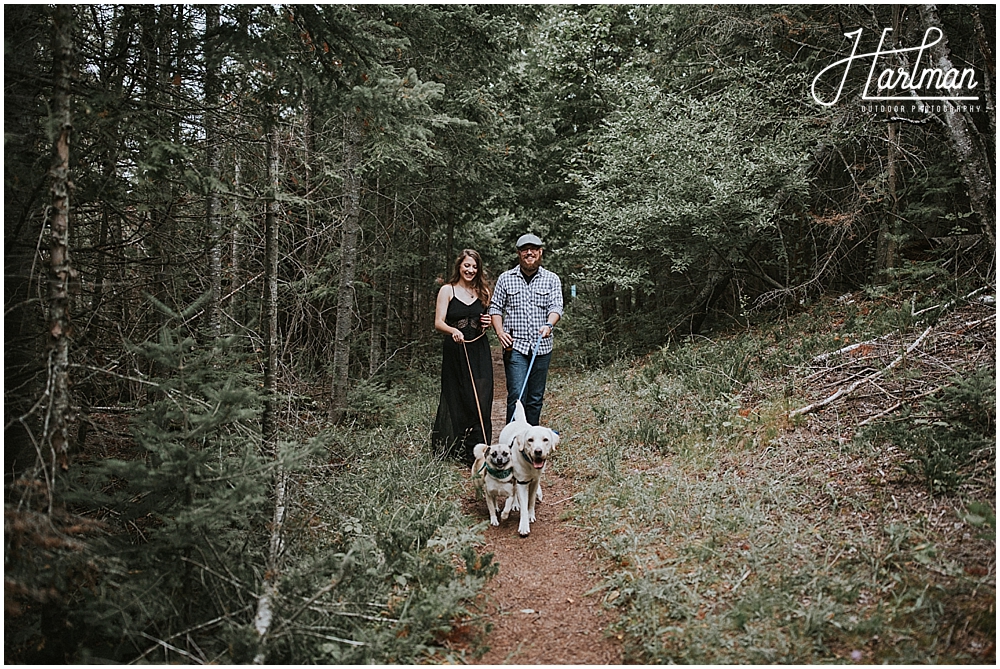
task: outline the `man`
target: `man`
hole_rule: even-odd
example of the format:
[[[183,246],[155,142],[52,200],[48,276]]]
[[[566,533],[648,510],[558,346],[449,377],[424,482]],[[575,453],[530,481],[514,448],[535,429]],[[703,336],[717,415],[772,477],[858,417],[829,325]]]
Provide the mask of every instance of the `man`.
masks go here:
[[[564,312],[560,278],[556,274],[541,267],[543,244],[540,238],[532,234],[524,234],[517,241],[518,266],[503,273],[497,281],[489,310],[494,328],[504,349],[504,362],[507,386],[507,423],[511,421],[517,400],[524,386],[524,395],[521,399],[525,409],[526,420],[533,425],[539,424],[550,359],[553,346],[552,331]],[[533,365],[531,359],[540,335],[541,339]],[[529,365],[532,372],[525,386]]]

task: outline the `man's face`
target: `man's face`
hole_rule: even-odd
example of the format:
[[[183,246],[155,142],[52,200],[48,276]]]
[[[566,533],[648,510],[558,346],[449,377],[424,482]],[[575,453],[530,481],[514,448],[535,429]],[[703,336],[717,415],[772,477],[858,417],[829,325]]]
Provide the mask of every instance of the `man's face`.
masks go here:
[[[527,274],[531,274],[538,270],[541,263],[543,251],[540,247],[529,245],[518,250],[518,256],[520,268]]]

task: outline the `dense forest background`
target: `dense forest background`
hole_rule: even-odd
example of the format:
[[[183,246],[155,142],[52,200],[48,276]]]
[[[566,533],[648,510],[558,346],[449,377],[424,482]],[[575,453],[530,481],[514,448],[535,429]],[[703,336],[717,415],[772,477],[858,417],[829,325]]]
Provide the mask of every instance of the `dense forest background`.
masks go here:
[[[316,454],[318,433],[329,442],[388,411],[396,388],[438,369],[433,299],[459,249],[479,249],[491,278],[514,264],[513,240],[530,230],[546,240],[545,265],[562,276],[568,307],[559,335],[565,364],[595,366],[693,336],[793,314],[821,296],[906,281],[976,288],[995,277],[995,6],[981,6],[409,5],[94,5],[5,5],[5,645],[8,660],[141,659],[152,649],[173,661],[314,658],[350,661],[351,644],[325,630],[351,616],[304,600],[286,611],[281,634],[269,627],[277,591],[326,573],[330,590],[394,560],[414,560],[442,518],[408,518],[414,538],[388,534],[379,559],[360,567],[372,546],[320,551],[300,543],[296,549],[316,561],[275,577],[287,557],[290,475]],[[929,56],[977,72],[974,110],[880,111],[851,96],[828,108],[809,94],[814,76],[851,47],[844,33],[861,28],[867,51],[888,26],[895,44],[915,45],[936,25],[948,38]],[[429,565],[424,555],[410,578],[433,580],[450,562]],[[489,569],[467,553],[467,589]],[[468,592],[440,586],[435,601],[459,602]],[[859,91],[868,68],[856,65],[844,90]],[[286,627],[312,618],[313,630],[294,634]],[[215,647],[192,650],[210,631]],[[839,81],[823,80],[828,100]]]

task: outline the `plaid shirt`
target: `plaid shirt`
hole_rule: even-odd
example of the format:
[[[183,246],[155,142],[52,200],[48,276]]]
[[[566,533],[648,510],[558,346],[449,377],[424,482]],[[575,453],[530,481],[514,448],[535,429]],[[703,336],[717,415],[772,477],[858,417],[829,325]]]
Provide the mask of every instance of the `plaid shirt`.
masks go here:
[[[503,329],[513,337],[513,348],[526,355],[531,355],[541,327],[548,323],[548,314],[553,313],[563,316],[563,299],[560,279],[556,274],[540,266],[530,284],[525,281],[518,266],[501,274],[496,284],[489,309],[489,315],[504,315]],[[550,353],[553,347],[553,337],[542,338],[538,351],[539,356]]]

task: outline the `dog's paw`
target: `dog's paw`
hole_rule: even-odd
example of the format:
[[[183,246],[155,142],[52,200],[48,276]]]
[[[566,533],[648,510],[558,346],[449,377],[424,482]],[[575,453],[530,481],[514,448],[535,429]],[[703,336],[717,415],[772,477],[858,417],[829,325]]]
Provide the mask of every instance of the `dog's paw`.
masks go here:
[[[501,519],[502,521],[506,521],[508,519],[510,511],[504,511],[501,515]]]
[[[490,522],[492,526],[496,527],[499,526],[499,522],[496,517],[492,517]]]
[[[529,522],[535,522],[535,520],[536,520],[534,511],[533,511],[529,513]]]

